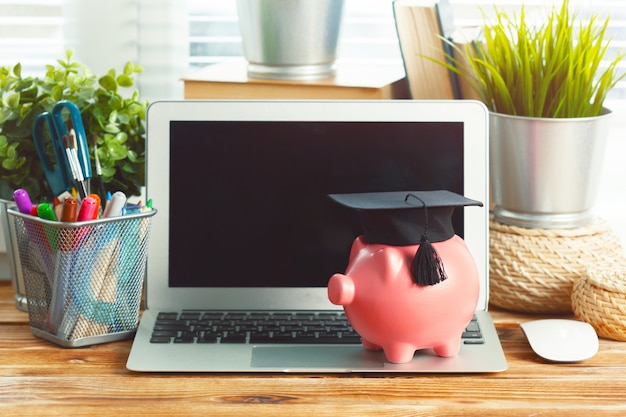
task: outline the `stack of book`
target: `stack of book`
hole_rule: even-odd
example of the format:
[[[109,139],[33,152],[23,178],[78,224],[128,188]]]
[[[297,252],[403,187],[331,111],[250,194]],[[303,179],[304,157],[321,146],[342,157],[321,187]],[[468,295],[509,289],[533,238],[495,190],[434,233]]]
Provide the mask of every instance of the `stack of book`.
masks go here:
[[[478,96],[465,79],[461,78],[440,63],[449,62],[448,56],[453,55],[461,64],[463,60],[444,39],[451,41],[461,50],[465,50],[467,45],[475,40],[479,27],[456,27],[448,0],[394,0],[393,6],[397,32],[404,63],[410,95],[415,99],[478,99]]]

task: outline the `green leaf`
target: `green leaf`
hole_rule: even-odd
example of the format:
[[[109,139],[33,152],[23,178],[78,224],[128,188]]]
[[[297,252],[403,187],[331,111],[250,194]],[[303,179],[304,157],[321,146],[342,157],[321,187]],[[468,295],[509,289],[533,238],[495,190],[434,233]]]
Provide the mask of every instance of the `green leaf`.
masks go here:
[[[133,85],[133,79],[129,76],[125,74],[120,74],[117,79],[117,83],[122,87],[132,87]]]
[[[122,144],[114,141],[106,143],[108,157],[113,160],[121,160],[127,157],[127,151],[126,147]]]
[[[18,109],[20,102],[21,93],[17,92],[16,93],[8,94],[4,97],[4,101],[6,106],[11,109]]]
[[[123,74],[127,76],[129,76],[133,74],[134,73],[134,69],[135,67],[133,63],[129,61],[129,62],[126,63],[123,70]]]
[[[99,79],[99,84],[106,90],[111,92],[115,92],[117,89],[117,84],[113,75],[109,74],[107,74]]]
[[[21,63],[18,62],[13,68],[13,73],[17,78],[21,78],[21,70],[22,68]]]

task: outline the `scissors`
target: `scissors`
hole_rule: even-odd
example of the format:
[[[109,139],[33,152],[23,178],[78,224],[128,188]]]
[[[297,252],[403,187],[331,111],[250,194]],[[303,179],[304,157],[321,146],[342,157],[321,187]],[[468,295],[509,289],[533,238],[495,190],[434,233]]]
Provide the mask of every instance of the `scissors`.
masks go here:
[[[87,184],[91,176],[91,166],[89,158],[85,131],[79,108],[71,101],[64,100],[58,102],[51,111],[40,114],[35,120],[33,128],[33,137],[36,150],[43,167],[47,182],[56,197],[66,191],[70,191],[75,184],[82,200],[88,193]],[[46,151],[46,137],[50,142],[56,162],[56,167]],[[68,113],[70,118],[66,119]]]

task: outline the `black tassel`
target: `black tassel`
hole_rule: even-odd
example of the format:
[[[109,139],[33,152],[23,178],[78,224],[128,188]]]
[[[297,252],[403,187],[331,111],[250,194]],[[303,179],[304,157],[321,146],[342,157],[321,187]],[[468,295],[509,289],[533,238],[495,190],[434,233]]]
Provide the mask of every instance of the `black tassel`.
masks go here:
[[[434,247],[424,234],[421,239],[419,247],[414,258],[413,267],[413,279],[416,284],[422,286],[429,286],[437,284],[447,279],[447,276],[442,261]]]

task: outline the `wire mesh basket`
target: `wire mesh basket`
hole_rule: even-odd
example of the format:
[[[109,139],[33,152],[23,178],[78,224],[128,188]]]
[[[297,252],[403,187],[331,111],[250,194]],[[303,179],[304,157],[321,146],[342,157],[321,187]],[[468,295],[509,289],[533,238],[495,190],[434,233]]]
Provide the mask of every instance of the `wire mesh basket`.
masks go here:
[[[156,210],[118,217],[71,223],[50,221],[23,214],[11,208],[7,211],[13,219],[16,231],[13,244],[18,248],[18,274],[22,275],[26,293],[31,331],[34,335],[66,347],[77,347],[125,339],[133,336],[137,327],[145,273],[146,257],[152,216],[156,214]]]

